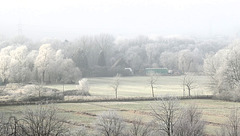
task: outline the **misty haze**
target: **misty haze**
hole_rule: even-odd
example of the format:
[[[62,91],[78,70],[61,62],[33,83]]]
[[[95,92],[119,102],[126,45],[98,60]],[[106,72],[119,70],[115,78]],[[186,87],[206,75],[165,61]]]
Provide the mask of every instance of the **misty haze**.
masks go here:
[[[239,16],[240,10],[240,1],[234,0],[134,0],[44,0],[40,1],[22,0],[8,0],[0,3],[0,135],[7,136],[52,136],[56,135],[67,136],[236,136],[240,135],[240,38],[240,20]]]

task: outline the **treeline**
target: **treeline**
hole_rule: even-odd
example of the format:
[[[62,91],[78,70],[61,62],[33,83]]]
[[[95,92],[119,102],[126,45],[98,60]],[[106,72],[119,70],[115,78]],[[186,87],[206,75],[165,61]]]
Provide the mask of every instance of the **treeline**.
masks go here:
[[[202,72],[204,60],[207,54],[213,54],[228,45],[230,39],[224,38],[206,39],[171,37],[166,38],[160,37],[153,39],[146,36],[140,36],[133,38],[116,38],[108,34],[99,34],[101,35],[88,36],[84,36],[72,41],[63,41],[56,39],[47,39],[37,42],[33,42],[22,35],[11,39],[0,38],[0,46],[1,50],[0,55],[0,59],[1,63],[0,68],[0,75],[3,83],[14,82],[33,82],[56,83],[70,83],[78,81],[81,77],[110,76],[114,76],[118,73],[124,76],[131,75],[145,75],[144,68],[167,68],[179,74],[187,72]],[[124,68],[131,68],[132,71],[127,70]]]

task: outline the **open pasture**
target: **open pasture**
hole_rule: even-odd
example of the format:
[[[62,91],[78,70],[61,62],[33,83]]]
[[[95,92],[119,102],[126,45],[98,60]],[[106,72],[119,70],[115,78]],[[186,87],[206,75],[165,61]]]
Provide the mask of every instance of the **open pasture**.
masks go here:
[[[120,84],[118,90],[118,96],[121,97],[152,97],[150,85],[149,83],[150,77],[146,76],[140,76],[138,77],[120,77]],[[156,84],[155,93],[156,96],[163,95],[168,95],[183,96],[183,86],[182,84],[183,80],[183,76],[159,76]],[[115,94],[112,87],[111,88],[112,83],[113,85],[114,77],[100,77],[98,78],[90,78],[88,79],[89,83],[90,91],[89,91],[92,96],[97,96],[114,97]],[[193,95],[208,95],[212,94],[208,86],[209,82],[209,79],[205,76],[194,76],[194,88],[191,93]],[[65,84],[64,86],[64,90],[71,90],[76,89],[76,84]],[[46,87],[55,88],[61,90],[63,90],[63,85],[58,84],[60,85],[49,85]],[[184,95],[188,95],[187,89]]]
[[[117,111],[120,115],[124,117],[124,121],[130,126],[130,122],[136,118],[141,118],[145,122],[152,121],[151,110],[152,112],[151,106],[156,101],[134,101],[132,102],[100,102],[78,103],[68,103],[54,104],[58,111],[59,115],[64,117],[68,120],[68,124],[73,128],[77,128],[79,126],[83,125],[87,127],[91,132],[93,129],[93,124],[96,119],[96,115],[104,111],[109,110],[113,110]],[[207,134],[211,135],[215,135],[215,131],[220,129],[221,125],[227,120],[227,116],[229,115],[230,111],[236,107],[240,107],[240,103],[229,102],[214,100],[202,100],[196,99],[192,100],[181,100],[180,103],[181,106],[186,106],[189,104],[193,104],[197,105],[199,109],[203,112],[203,118],[206,122],[206,130]],[[35,104],[30,106],[4,106],[0,107],[0,113],[9,113],[17,115],[27,107],[32,108],[36,108]]]

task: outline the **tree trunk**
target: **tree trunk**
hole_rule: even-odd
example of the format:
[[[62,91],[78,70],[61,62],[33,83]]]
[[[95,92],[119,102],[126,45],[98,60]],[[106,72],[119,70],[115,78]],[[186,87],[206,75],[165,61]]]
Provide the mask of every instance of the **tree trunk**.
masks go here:
[[[63,84],[63,94],[64,92],[64,82]]]
[[[152,84],[151,83],[152,93],[153,98],[154,96],[154,88]]]
[[[189,86],[188,88],[189,96],[191,96],[191,90]]]
[[[117,100],[117,89],[115,89],[115,94]]]
[[[185,80],[186,76],[184,76],[183,83],[183,96],[185,96]]]
[[[5,78],[3,82],[5,86],[8,82],[9,81]]]
[[[43,71],[42,76],[42,84],[44,81],[45,75],[45,71]]]

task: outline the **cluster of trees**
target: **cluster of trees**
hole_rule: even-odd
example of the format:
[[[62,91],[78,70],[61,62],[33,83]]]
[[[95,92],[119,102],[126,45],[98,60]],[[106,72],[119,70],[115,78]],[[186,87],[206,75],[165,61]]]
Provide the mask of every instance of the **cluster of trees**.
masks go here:
[[[136,71],[140,70],[147,67],[165,67],[172,70],[182,73],[189,72],[201,72],[202,70],[203,60],[206,54],[210,52],[214,52],[222,47],[226,46],[226,41],[221,43],[222,42],[211,40],[199,40],[187,38],[179,38],[175,37],[171,38],[164,38],[160,37],[154,40],[147,37],[141,36],[134,39],[127,39],[117,40],[118,47],[121,44],[119,51],[131,68],[132,68]]]
[[[82,72],[84,77],[89,76],[114,76],[118,73],[124,74],[124,68],[128,67],[132,69],[135,74],[144,74],[144,69],[148,67],[164,67],[179,73],[192,72],[203,72],[203,64],[206,54],[215,53],[227,45],[229,40],[225,38],[209,39],[191,38],[169,37],[168,38],[160,37],[153,39],[146,36],[140,36],[133,38],[116,38],[108,34],[99,34],[101,35],[89,36],[84,36],[72,41],[62,41],[55,39],[46,39],[38,42],[34,42],[22,36],[19,36],[12,39],[0,38],[0,45],[1,51],[0,55],[1,65],[0,75],[3,82],[23,82],[33,80],[41,82],[71,82],[75,80],[74,74],[80,77]]]
[[[79,68],[75,66],[75,64],[72,60],[65,57],[61,50],[54,50],[50,44],[44,44],[40,46],[39,50],[29,50],[27,46],[22,45],[16,46],[8,46],[1,49],[0,54],[0,76],[3,83],[5,84],[9,82],[20,83],[34,82],[45,83],[71,83],[76,81],[81,78],[81,72]]]
[[[240,41],[236,39],[233,43],[226,47],[218,51],[217,53],[213,54],[209,54],[204,61],[204,69],[206,74],[210,77],[211,77],[211,86],[214,91],[215,91],[216,95],[217,96],[223,99],[229,100],[238,101],[240,100],[240,72]]]

